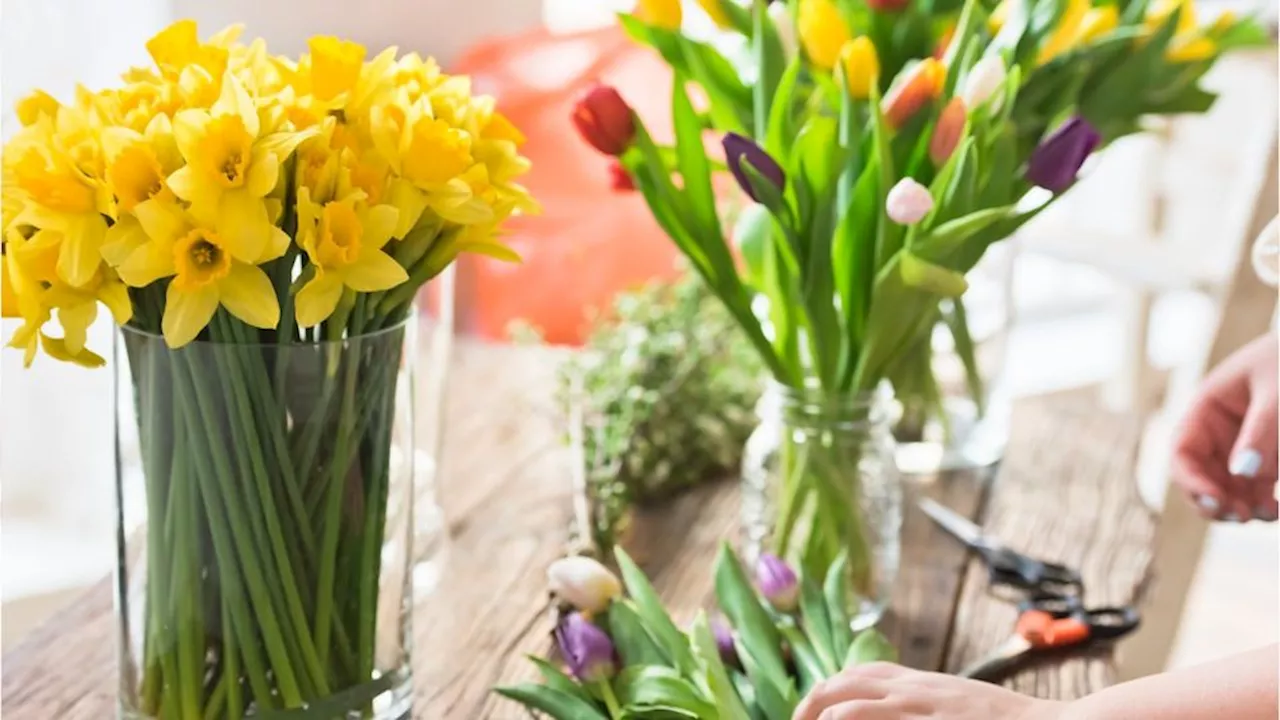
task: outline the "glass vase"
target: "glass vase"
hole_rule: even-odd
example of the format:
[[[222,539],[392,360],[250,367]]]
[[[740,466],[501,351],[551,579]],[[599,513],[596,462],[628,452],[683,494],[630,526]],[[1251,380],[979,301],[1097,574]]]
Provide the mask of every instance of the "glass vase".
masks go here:
[[[936,319],[904,352],[891,377],[900,411],[894,430],[898,468],[905,474],[926,476],[949,470],[969,470],[992,466],[1002,458],[1008,442],[1012,401],[1004,375],[1010,314],[1010,275],[1012,255],[1007,248],[993,247],[966,277],[970,285],[963,297],[945,300],[935,309]]]
[[[842,573],[847,584],[852,630],[859,631],[875,624],[887,608],[898,570],[903,509],[902,489],[895,463],[891,425],[892,395],[885,389],[873,392],[833,395],[816,388],[795,389],[771,382],[757,405],[759,424],[746,444],[742,468],[745,556],[751,561],[768,551],[803,569],[808,577],[825,579],[828,571]]]
[[[412,375],[416,318],[377,331],[330,342],[258,345],[259,333],[219,310],[205,340],[171,350],[160,337],[125,327],[115,342],[118,523],[117,607],[121,676],[118,699],[121,717],[130,719],[191,720],[286,717],[299,720],[392,720],[409,717],[412,695],[410,663],[415,411]]]

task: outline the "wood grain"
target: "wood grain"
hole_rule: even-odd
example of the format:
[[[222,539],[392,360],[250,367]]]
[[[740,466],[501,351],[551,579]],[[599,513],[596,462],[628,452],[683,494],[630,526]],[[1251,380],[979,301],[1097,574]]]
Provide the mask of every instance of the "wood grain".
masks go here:
[[[1109,415],[1074,397],[1061,397],[1025,402],[1014,410],[1015,435],[1000,472],[999,484],[985,515],[984,529],[1013,548],[1032,557],[1065,563],[1080,570],[1084,579],[1088,606],[1115,606],[1136,601],[1150,561],[1155,521],[1139,497],[1133,474],[1141,424],[1130,416]],[[1011,635],[1017,613],[1015,604],[989,593],[986,567],[976,560],[970,561],[956,612],[956,626],[945,669],[955,672],[978,660]],[[1043,697],[1076,698],[1113,683],[1116,674],[1113,652],[1104,650],[1087,657],[1076,655],[1059,656],[1016,674],[1005,683],[1018,691]]]
[[[561,354],[541,349],[458,344],[454,360],[439,493],[450,535],[435,563],[441,581],[433,593],[420,592],[413,622],[417,718],[519,720],[525,711],[489,692],[494,684],[534,680],[533,668],[522,656],[549,652],[551,626],[544,568],[566,548],[571,512],[571,474],[553,404],[554,372]],[[1063,536],[1048,547],[1030,545],[1044,552],[1075,549],[1063,558],[1080,562],[1089,577],[1109,577],[1112,594],[1098,599],[1126,598],[1141,563],[1120,556],[1113,545],[1136,549],[1149,535],[1131,515],[1141,504],[1131,490],[1125,440],[1111,430],[1080,436],[1070,423],[1092,426],[1090,418],[1060,419],[1050,402],[1023,406],[1007,465],[996,485],[982,475],[956,474],[910,482],[908,497],[926,494],[963,513],[976,517],[994,486],[993,519],[1018,542],[1049,542],[1027,524],[1047,516]],[[1009,630],[1003,607],[980,594],[986,576],[967,566],[966,552],[909,503],[903,531],[902,569],[885,631],[900,647],[904,664],[938,670],[983,649],[992,637]],[[114,716],[116,669],[110,584],[105,580],[3,657],[3,713],[7,720],[99,720]],[[628,545],[681,623],[712,603],[710,567],[720,541],[736,539],[739,510],[736,482],[709,483],[665,505],[639,510]],[[1058,681],[1018,686],[1050,697],[1102,686],[1110,676],[1104,669],[1071,662]],[[1084,503],[1091,510],[1108,503],[1106,513],[1055,515],[1047,494]],[[1129,534],[1122,538],[1101,526],[1119,521]]]

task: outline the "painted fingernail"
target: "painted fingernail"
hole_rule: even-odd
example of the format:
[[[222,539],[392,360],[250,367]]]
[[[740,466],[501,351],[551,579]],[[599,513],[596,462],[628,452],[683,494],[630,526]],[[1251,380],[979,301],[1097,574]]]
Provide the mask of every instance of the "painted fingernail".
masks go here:
[[[1196,504],[1205,512],[1211,514],[1216,514],[1220,506],[1219,502],[1217,498],[1209,495],[1198,495],[1196,498]]]
[[[1273,511],[1267,508],[1262,507],[1258,507],[1253,509],[1253,519],[1261,521],[1270,522],[1277,520],[1277,514]]]
[[[1262,462],[1262,457],[1260,453],[1253,449],[1245,449],[1236,453],[1232,459],[1229,466],[1229,470],[1234,476],[1249,478],[1255,477],[1261,468]]]

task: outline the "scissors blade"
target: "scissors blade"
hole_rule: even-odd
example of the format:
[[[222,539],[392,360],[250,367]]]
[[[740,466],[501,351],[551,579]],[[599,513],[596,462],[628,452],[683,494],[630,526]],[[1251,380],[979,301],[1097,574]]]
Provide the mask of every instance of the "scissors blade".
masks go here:
[[[919,507],[923,511],[941,527],[972,548],[994,548],[999,547],[998,543],[984,536],[979,526],[961,515],[929,498],[920,498],[917,503]]]
[[[965,668],[957,675],[967,678],[992,681],[999,680],[1001,675],[1005,672],[1012,663],[1032,649],[1032,642],[1016,633],[986,656]]]

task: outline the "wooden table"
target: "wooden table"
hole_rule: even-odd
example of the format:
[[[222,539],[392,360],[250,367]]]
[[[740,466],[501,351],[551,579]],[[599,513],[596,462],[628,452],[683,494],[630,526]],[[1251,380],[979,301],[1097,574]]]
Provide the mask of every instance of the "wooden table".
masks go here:
[[[534,678],[525,654],[545,654],[550,648],[545,567],[564,550],[571,513],[569,468],[551,397],[557,354],[541,349],[462,345],[456,348],[440,493],[451,539],[442,558],[439,590],[420,601],[414,618],[418,718],[517,720],[526,716],[520,708],[488,692],[491,685]],[[1103,413],[1075,397],[1060,396],[1023,401],[1015,408],[1013,440],[996,480],[957,473],[908,486],[908,497],[927,495],[982,522],[988,529],[1028,554],[1067,562],[1083,570],[1090,604],[1120,604],[1139,597],[1147,570],[1153,522],[1137,494],[1132,476],[1139,429],[1136,421]],[[985,569],[910,504],[903,529],[902,568],[892,609],[882,627],[900,649],[902,662],[913,667],[953,671],[982,655],[1011,631],[1015,612],[1011,604],[987,594]],[[100,720],[113,717],[116,675],[111,585],[105,579],[3,657],[3,714],[6,720]],[[629,549],[642,562],[680,622],[713,601],[709,570],[719,541],[735,536],[738,513],[736,484],[722,481],[691,492],[667,506],[640,512]],[[1009,681],[1018,690],[1048,697],[1073,698],[1110,684],[1115,672],[1111,650],[1030,668]]]

